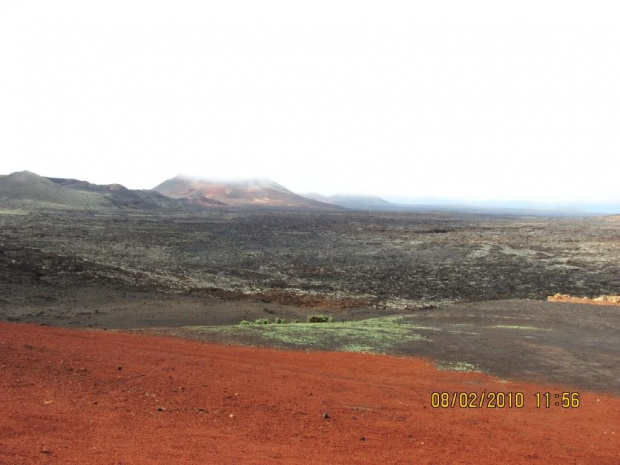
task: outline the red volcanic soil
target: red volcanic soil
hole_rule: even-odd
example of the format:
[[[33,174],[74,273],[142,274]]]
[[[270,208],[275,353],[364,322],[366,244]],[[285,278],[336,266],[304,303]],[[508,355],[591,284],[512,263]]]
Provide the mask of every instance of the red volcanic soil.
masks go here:
[[[620,398],[582,392],[578,409],[536,408],[533,393],[548,388],[524,383],[502,382],[482,374],[439,371],[423,360],[347,353],[296,352],[214,345],[173,338],[0,323],[0,464],[70,463],[75,464],[334,463],[496,464],[501,463],[620,463]],[[524,409],[435,409],[430,406],[432,391],[480,391],[526,392]]]

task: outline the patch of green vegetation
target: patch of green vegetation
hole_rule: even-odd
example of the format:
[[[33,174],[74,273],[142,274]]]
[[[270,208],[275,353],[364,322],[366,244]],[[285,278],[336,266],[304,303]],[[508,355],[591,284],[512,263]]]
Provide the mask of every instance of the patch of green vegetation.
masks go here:
[[[414,328],[401,317],[385,317],[356,321],[342,322],[281,324],[270,324],[260,323],[247,325],[198,327],[186,328],[202,335],[208,339],[215,339],[244,344],[248,341],[257,340],[267,344],[282,347],[302,348],[356,352],[381,353],[387,353],[412,341],[429,340],[428,338],[414,332]]]
[[[348,352],[367,353],[371,353],[376,352],[372,346],[363,345],[355,344],[349,344],[344,346],[343,346],[339,349],[342,351]]]
[[[477,371],[475,365],[469,363],[463,362],[450,362],[452,363],[441,364],[436,366],[438,370],[451,371],[466,372]]]
[[[247,320],[244,320],[239,323],[240,326],[246,326],[254,324],[255,325],[265,325],[270,324],[270,322],[268,318],[259,318],[254,321],[254,323],[251,322]],[[287,324],[287,320],[285,319],[275,317],[274,322],[276,324]]]
[[[310,323],[329,323],[333,321],[333,318],[329,316],[323,315],[309,315],[307,318],[307,322]]]

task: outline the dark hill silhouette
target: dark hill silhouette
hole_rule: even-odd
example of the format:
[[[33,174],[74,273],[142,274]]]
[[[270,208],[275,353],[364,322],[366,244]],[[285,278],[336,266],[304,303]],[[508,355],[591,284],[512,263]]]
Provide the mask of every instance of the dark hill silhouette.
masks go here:
[[[63,188],[57,184],[46,178],[28,171],[22,171],[13,173],[0,178],[0,197],[11,200],[30,201],[63,205],[75,207],[101,206],[106,204],[106,200],[95,194],[84,192],[79,192]]]
[[[190,201],[169,198],[158,192],[147,190],[131,190],[119,184],[97,185],[86,181],[64,178],[47,178],[28,171],[24,171],[0,176],[0,198],[11,201],[24,202],[43,205],[50,204],[60,205],[75,208],[110,208],[133,209],[197,209]]]
[[[147,209],[160,208],[183,208],[190,204],[181,200],[173,199],[154,191],[148,190],[135,190],[129,189],[120,184],[99,185],[88,182],[75,179],[59,178],[47,178],[62,188],[73,191],[89,192],[103,197],[113,206],[121,208]]]

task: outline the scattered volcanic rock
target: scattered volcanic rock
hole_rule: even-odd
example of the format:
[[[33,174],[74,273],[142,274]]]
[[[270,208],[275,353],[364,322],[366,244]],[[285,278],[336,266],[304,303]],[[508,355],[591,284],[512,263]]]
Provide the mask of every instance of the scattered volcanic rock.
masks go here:
[[[268,179],[252,179],[229,181],[231,180],[202,179],[179,175],[156,186],[153,190],[172,198],[181,199],[188,199],[202,205],[223,204],[233,206],[257,206],[325,209],[334,209],[333,205],[306,198],[296,194],[277,183]]]

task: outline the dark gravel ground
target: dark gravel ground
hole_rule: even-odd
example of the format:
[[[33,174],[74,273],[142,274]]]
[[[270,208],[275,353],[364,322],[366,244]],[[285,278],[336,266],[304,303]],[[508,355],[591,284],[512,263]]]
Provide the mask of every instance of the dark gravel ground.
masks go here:
[[[236,211],[217,210],[203,215],[162,215],[134,213],[117,214],[52,211],[0,216],[0,277],[3,283],[0,298],[7,300],[8,284],[47,283],[59,287],[90,283],[119,285],[123,287],[185,293],[222,289],[237,293],[291,296],[285,303],[298,304],[299,295],[317,295],[333,299],[354,298],[360,302],[326,302],[324,306],[405,306],[412,302],[473,301],[523,298],[542,299],[555,293],[592,296],[617,292],[620,288],[620,223],[595,219],[496,218],[462,215],[407,213]]]
[[[620,394],[620,312],[618,308],[538,302],[555,293],[589,296],[620,293],[620,223],[603,219],[553,219],[414,213],[318,212],[218,210],[200,215],[36,210],[23,215],[0,214],[0,319],[63,326],[119,329],[227,325],[263,317],[301,318],[317,312],[332,314],[337,321],[401,314],[423,339],[392,348],[392,353],[428,357],[439,363],[469,363],[486,372],[506,378],[531,379]]]
[[[419,312],[410,320],[416,325],[435,328],[437,330],[416,330],[429,337],[418,344],[405,346],[398,351],[403,354],[428,357],[442,364],[470,363],[478,369],[504,379],[521,379],[554,384],[559,387],[608,392],[620,395],[620,307],[528,301],[495,301],[461,304],[448,308]]]

